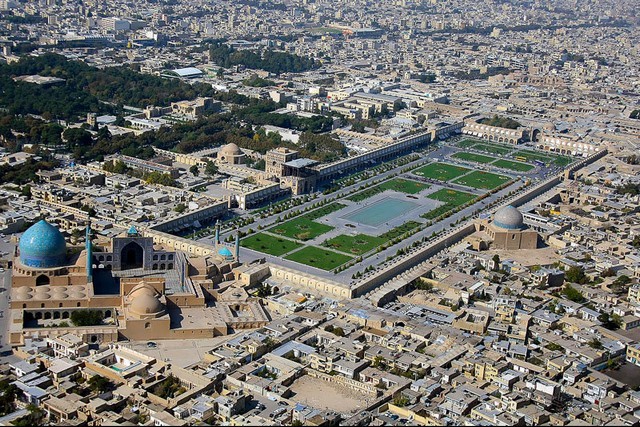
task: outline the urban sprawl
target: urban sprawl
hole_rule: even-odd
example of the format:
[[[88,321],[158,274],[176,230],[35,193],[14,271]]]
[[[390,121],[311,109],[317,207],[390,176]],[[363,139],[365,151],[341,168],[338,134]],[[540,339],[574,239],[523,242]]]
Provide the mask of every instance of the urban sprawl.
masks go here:
[[[193,0],[0,0],[0,425],[145,425],[423,426],[546,425],[640,425],[640,20],[637,0],[382,0]]]

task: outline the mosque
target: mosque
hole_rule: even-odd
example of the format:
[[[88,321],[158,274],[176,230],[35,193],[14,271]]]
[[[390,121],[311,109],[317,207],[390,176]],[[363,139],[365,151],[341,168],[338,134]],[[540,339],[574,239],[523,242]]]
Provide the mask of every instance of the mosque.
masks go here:
[[[179,251],[168,251],[154,244],[152,237],[145,237],[133,226],[119,235],[106,240],[93,242],[90,225],[86,230],[85,247],[69,247],[59,229],[42,219],[29,228],[21,237],[12,264],[10,339],[12,345],[23,345],[25,337],[56,337],[70,332],[80,336],[88,343],[109,342],[121,340],[147,340],[201,338],[225,335],[238,329],[262,327],[270,318],[258,299],[250,296],[243,287],[248,284],[235,279],[247,268],[239,263],[238,242],[236,238],[235,253],[219,242],[219,225],[216,230],[216,255],[195,257]]]
[[[476,232],[466,239],[472,246],[476,250],[496,249],[505,250],[534,249],[538,248],[538,233],[534,230],[528,228],[524,223],[524,219],[522,213],[515,207],[508,205],[497,210],[492,219],[479,219],[474,222]]]

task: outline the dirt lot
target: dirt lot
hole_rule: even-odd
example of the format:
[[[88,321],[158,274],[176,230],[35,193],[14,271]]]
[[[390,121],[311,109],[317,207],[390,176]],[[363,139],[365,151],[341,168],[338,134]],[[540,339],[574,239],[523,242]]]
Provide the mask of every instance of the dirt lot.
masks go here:
[[[337,384],[334,384],[306,375],[292,383],[291,389],[294,394],[290,399],[299,403],[309,405],[318,409],[327,409],[342,413],[347,413],[359,411],[374,400],[373,396],[358,392]]]

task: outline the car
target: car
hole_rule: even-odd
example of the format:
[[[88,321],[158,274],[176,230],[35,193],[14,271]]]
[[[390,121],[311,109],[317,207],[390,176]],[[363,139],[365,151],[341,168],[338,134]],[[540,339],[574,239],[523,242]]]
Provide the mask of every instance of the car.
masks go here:
[[[157,346],[158,345],[154,342],[150,341],[148,342],[146,343],[148,344],[146,344],[148,348],[156,348]]]

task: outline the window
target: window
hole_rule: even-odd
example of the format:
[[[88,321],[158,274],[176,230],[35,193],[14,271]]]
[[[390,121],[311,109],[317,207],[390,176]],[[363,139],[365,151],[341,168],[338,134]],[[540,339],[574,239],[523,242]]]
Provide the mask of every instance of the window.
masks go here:
[[[144,326],[146,330],[147,329],[150,329],[151,325],[151,323],[150,322],[146,322]]]

